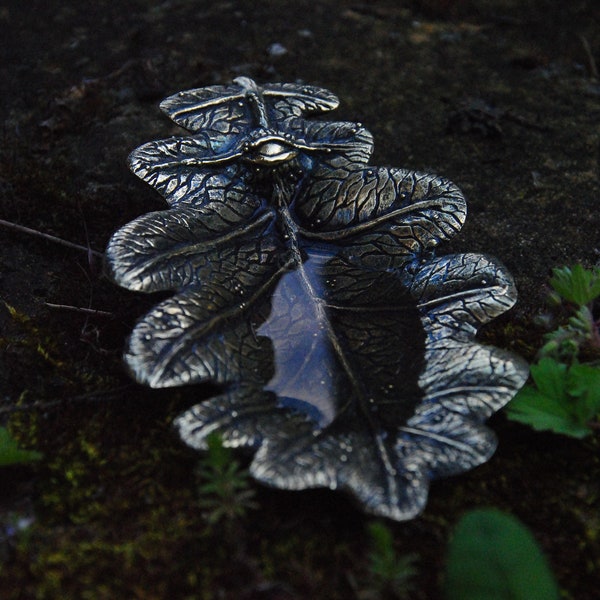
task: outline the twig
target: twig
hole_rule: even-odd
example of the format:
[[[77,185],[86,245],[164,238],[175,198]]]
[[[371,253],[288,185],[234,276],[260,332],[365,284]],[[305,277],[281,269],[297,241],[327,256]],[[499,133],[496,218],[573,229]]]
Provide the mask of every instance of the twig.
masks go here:
[[[95,391],[81,394],[81,395],[54,400],[33,402],[20,404],[13,403],[8,406],[0,406],[0,415],[9,414],[37,409],[50,409],[56,406],[64,405],[70,402],[84,402],[88,401],[93,402],[121,397],[122,394],[133,388],[132,384],[126,384],[115,388],[103,391]]]
[[[68,310],[75,312],[87,314],[97,316],[103,316],[110,317],[114,316],[113,313],[106,311],[68,305],[45,302],[44,304],[49,307],[52,308]]]
[[[17,231],[42,238],[52,242],[60,244],[64,246],[82,251],[100,257],[104,257],[103,253],[96,251],[84,246],[70,242],[49,234],[45,233],[14,223],[1,219],[0,220],[0,226]]]
[[[587,57],[591,77],[594,79],[598,79],[599,75],[598,68],[590,45],[587,39],[584,35],[580,34],[579,37]]]

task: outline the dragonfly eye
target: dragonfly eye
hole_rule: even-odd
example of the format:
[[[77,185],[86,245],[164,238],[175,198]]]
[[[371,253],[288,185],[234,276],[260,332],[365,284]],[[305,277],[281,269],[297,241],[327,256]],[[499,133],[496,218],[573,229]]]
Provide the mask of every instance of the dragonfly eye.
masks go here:
[[[275,141],[267,141],[256,146],[247,154],[246,159],[253,163],[268,165],[277,164],[288,161],[297,156],[298,151],[291,146]]]

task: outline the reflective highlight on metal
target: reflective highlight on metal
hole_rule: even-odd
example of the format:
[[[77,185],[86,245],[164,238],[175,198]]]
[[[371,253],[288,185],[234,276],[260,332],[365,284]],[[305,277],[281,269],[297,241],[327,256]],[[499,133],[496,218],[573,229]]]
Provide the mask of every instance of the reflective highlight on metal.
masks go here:
[[[403,169],[368,166],[373,144],[371,133],[358,123],[311,120],[310,115],[335,109],[339,101],[329,90],[293,84],[258,84],[242,76],[231,84],[185,91],[164,100],[160,108],[191,135],[150,142],[136,149],[129,158],[132,171],[163,195],[170,208],[141,216],[114,233],[107,250],[107,271],[117,284],[137,292],[174,291],[138,322],[129,339],[124,359],[134,379],[155,388],[207,382],[222,384],[224,392],[191,408],[175,420],[182,439],[193,448],[204,449],[207,435],[217,431],[229,447],[251,447],[255,452],[250,472],[261,482],[286,489],[324,487],[346,490],[370,513],[400,520],[415,517],[425,506],[430,479],[463,472],[487,460],[496,448],[495,436],[482,422],[508,402],[528,376],[525,364],[510,354],[475,342],[476,329],[511,307],[517,299],[513,281],[499,261],[476,253],[435,257],[433,248],[459,231],[466,217],[466,201],[457,186],[442,177]]]

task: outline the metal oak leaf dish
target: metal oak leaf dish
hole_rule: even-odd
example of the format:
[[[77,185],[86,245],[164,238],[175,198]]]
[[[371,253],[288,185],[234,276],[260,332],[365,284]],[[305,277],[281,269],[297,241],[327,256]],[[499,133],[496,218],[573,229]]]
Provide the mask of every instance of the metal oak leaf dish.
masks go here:
[[[182,413],[175,421],[182,439],[193,448],[204,449],[209,435],[217,432],[227,446],[253,449],[252,474],[258,481],[287,490],[324,487],[349,491],[367,512],[399,520],[412,518],[424,508],[430,479],[465,471],[487,460],[496,448],[495,436],[482,423],[510,400],[526,378],[526,366],[510,354],[475,342],[476,329],[513,306],[517,295],[511,277],[495,259],[483,255],[463,254],[435,257],[433,248],[459,231],[466,217],[465,197],[453,183],[439,176],[402,169],[368,166],[373,146],[371,134],[358,123],[307,120],[307,115],[335,109],[339,100],[326,89],[294,84],[258,84],[242,76],[231,85],[206,87],[179,93],[162,102],[161,109],[192,134],[148,143],[131,153],[130,169],[164,196],[170,209],[143,215],[116,231],[107,248],[107,268],[114,282],[138,292],[174,291],[174,295],[158,303],[133,329],[124,358],[134,379],[155,388],[207,382],[221,385],[222,392]]]

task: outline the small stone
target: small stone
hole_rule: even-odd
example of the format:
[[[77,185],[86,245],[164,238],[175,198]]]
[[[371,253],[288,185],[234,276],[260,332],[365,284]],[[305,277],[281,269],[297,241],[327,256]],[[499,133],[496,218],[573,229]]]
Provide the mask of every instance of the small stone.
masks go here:
[[[286,47],[279,43],[273,43],[267,47],[267,52],[269,56],[276,58],[283,56],[289,52]]]

